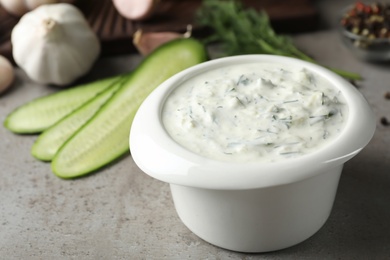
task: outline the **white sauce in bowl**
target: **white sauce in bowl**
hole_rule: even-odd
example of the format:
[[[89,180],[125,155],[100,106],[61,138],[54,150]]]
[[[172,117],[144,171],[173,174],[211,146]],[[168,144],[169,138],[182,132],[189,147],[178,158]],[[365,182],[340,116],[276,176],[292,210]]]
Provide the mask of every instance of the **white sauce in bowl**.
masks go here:
[[[189,79],[175,89],[168,97],[164,105],[162,113],[162,120],[165,128],[170,136],[178,143],[189,150],[205,157],[222,161],[241,162],[271,162],[303,155],[316,150],[333,140],[343,129],[348,115],[348,108],[340,91],[332,86],[329,82],[304,68],[299,68],[276,64],[251,63],[224,67],[206,72]]]

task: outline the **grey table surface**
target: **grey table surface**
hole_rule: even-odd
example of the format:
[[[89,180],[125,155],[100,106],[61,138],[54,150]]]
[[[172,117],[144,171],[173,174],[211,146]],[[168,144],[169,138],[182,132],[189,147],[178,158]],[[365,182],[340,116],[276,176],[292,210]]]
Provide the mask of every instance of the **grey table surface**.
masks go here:
[[[362,152],[345,165],[332,212],[326,224],[313,236],[300,244],[280,251],[258,254],[244,254],[221,249],[205,242],[189,231],[180,221],[175,211],[168,185],[148,177],[137,168],[130,155],[94,174],[77,180],[62,180],[51,173],[50,164],[37,161],[30,154],[30,148],[37,136],[16,136],[0,125],[0,259],[390,259],[390,128],[380,124],[380,117],[385,116],[390,120],[390,100],[384,99],[384,93],[390,90],[390,65],[368,64],[357,59],[343,46],[335,30],[330,29],[295,36],[294,40],[299,47],[315,57],[320,63],[361,73],[365,78],[359,85],[359,90],[366,97],[377,118],[377,130],[371,142]],[[20,105],[35,98],[59,90],[52,87],[36,84],[29,80],[23,72],[18,70],[16,81],[12,90],[0,97],[0,121],[4,120],[7,114]],[[90,80],[131,70],[139,63],[140,57],[135,55],[100,59],[86,79]],[[319,3],[332,19],[330,10],[338,8],[339,3],[333,0],[333,8],[324,2]]]

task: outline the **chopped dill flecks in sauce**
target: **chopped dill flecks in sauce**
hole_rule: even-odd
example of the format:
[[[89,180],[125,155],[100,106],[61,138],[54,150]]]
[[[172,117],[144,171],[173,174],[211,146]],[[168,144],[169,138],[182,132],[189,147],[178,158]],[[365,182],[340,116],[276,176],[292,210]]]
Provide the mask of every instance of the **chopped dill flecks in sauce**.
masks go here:
[[[236,85],[238,86],[239,85],[247,86],[248,85],[251,83],[251,80],[247,77],[245,75],[241,75],[238,80]]]
[[[341,92],[324,79],[304,68],[298,68],[275,64],[250,63],[244,65],[228,66],[206,72],[189,79],[171,93],[164,106],[162,116],[164,125],[171,137],[184,147],[203,156],[221,161],[244,162],[272,162],[301,156],[319,149],[335,138],[342,130],[348,115],[348,109]]]

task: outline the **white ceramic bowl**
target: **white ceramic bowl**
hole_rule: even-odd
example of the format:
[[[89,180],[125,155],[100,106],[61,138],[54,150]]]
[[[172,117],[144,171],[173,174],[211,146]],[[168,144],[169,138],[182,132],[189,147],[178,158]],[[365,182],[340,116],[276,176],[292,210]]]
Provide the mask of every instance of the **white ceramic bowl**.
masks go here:
[[[135,163],[147,174],[170,185],[173,199],[178,215],[185,225],[198,236],[212,244],[231,250],[245,252],[262,252],[282,249],[304,241],[320,229],[329,216],[334,200],[343,164],[362,150],[373,136],[375,129],[375,118],[365,99],[351,84],[325,68],[299,60],[285,57],[266,55],[244,55],[213,60],[190,68],[172,77],[157,88],[144,102],[136,114],[130,134],[130,150]],[[237,163],[217,161],[203,157],[187,150],[173,140],[164,129],[161,117],[162,109],[167,96],[184,81],[203,72],[224,66],[248,62],[260,62],[286,64],[302,66],[327,80],[342,92],[349,108],[349,116],[344,129],[336,139],[317,151],[303,156],[273,163]]]

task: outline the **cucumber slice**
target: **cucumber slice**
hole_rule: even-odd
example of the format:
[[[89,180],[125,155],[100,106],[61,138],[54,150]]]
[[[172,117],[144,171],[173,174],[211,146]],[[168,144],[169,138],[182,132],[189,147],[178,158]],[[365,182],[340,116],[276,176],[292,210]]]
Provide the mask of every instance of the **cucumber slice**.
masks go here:
[[[22,134],[28,134],[39,133],[46,129],[87,101],[94,97],[99,93],[107,88],[114,82],[118,80],[119,76],[108,78],[81,85],[39,98],[25,104],[17,108],[7,116],[4,122],[4,126],[9,130],[15,133]]]
[[[102,105],[108,101],[112,96],[124,83],[124,79],[116,81],[107,89],[103,91],[83,105],[69,114],[49,128],[44,131],[38,138],[33,145],[30,153],[36,158],[43,161],[48,161],[52,160],[54,156],[62,145],[83,125],[100,109]]]
[[[128,79],[123,86],[93,117],[93,118],[82,127],[63,145],[55,156],[52,162],[52,169],[55,174],[62,178],[70,178],[82,176],[98,169],[104,166],[123,155],[129,151],[129,144],[128,139],[131,125],[136,112],[143,101],[157,86],[170,77],[180,71],[207,60],[207,54],[203,45],[199,42],[193,39],[179,39],[167,43],[163,45],[150,54],[138,67]]]

